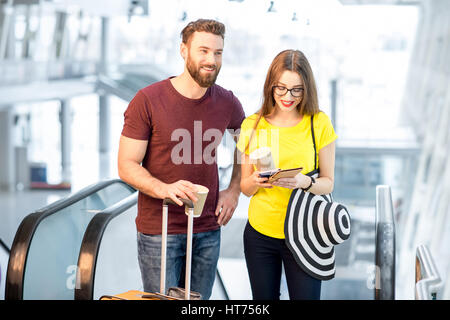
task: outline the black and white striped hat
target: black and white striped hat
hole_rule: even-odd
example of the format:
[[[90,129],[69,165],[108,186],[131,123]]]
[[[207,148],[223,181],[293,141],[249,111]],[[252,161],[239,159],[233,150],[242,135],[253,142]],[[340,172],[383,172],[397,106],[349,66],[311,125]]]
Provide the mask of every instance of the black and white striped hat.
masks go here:
[[[341,204],[332,201],[331,195],[317,195],[298,189],[294,189],[291,195],[287,209],[285,224],[285,241],[300,267],[308,274],[320,280],[329,280],[335,277],[335,262],[334,245],[341,243],[349,237],[350,233],[350,217],[346,208]]]

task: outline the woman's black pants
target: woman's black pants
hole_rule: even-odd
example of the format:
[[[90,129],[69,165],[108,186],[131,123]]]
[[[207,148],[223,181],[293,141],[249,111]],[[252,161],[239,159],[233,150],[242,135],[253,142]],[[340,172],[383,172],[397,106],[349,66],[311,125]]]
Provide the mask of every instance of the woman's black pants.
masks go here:
[[[316,279],[304,272],[296,262],[292,254],[286,245],[284,239],[279,239],[266,236],[258,232],[247,222],[244,233],[244,252],[254,300],[280,300],[280,288],[282,265],[283,263],[284,267],[290,300],[320,300],[321,280]]]

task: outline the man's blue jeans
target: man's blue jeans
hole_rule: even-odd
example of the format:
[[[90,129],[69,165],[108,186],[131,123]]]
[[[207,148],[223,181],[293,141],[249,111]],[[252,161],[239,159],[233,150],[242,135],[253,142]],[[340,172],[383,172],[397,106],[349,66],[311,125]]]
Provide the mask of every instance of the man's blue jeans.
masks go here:
[[[202,299],[207,299],[211,296],[212,288],[214,283],[220,248],[220,229],[212,231],[193,234],[192,249],[191,290],[202,294]],[[138,248],[138,256],[142,279],[145,292],[160,292],[161,244],[161,235],[147,235],[138,232],[137,236]],[[167,236],[166,286],[166,290],[171,287],[184,287],[185,281],[186,244],[187,234],[174,234]]]

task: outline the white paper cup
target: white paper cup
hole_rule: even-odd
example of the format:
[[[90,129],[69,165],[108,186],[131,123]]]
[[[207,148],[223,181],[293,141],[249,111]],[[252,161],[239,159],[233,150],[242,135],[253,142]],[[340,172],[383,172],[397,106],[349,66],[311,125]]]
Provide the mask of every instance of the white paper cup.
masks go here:
[[[268,147],[262,147],[258,149],[257,149],[250,154],[250,159],[255,165],[258,171],[265,171],[274,170],[275,168],[274,162],[271,153],[271,149]]]
[[[197,187],[197,192],[194,193],[197,198],[198,198],[197,202],[194,203],[194,218],[196,217],[200,217],[202,213],[206,200],[209,190],[209,189],[201,185],[195,184],[196,189]],[[189,212],[188,213],[189,208],[185,207],[185,212],[187,216]]]

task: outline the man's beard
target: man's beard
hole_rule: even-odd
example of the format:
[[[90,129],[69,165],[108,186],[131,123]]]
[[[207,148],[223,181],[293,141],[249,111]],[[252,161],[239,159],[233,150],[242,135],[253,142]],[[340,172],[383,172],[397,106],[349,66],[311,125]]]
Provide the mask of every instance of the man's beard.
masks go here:
[[[202,67],[201,65],[197,67],[190,57],[188,55],[187,64],[187,69],[192,78],[195,80],[200,87],[207,88],[211,86],[215,83],[217,77],[220,70],[220,66],[214,65],[202,65],[205,67],[214,68],[215,70],[216,71],[209,73],[211,74],[201,74],[200,71]]]

